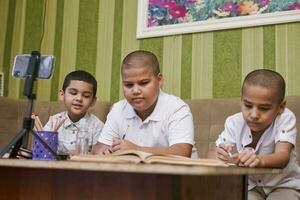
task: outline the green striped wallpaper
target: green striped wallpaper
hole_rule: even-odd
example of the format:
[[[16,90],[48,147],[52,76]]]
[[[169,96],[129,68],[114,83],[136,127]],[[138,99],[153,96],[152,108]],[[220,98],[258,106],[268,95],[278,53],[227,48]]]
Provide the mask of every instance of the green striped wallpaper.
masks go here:
[[[37,100],[57,100],[57,95],[66,74],[74,69],[85,69],[94,75],[98,81],[99,87],[97,95],[98,99],[116,101],[123,98],[120,77],[120,64],[123,57],[128,53],[137,49],[149,50],[155,53],[158,57],[165,80],[164,85],[164,90],[184,98],[226,98],[239,96],[241,83],[246,74],[253,69],[262,68],[274,69],[282,74],[286,78],[288,95],[300,95],[300,86],[299,82],[300,70],[300,39],[300,22],[294,23],[228,30],[142,39],[137,40],[135,36],[137,20],[137,0],[8,0],[0,0],[0,69],[5,75],[4,95],[22,99],[23,81],[11,77],[11,71],[13,59],[16,54],[29,53],[33,50],[39,50],[44,54],[53,54],[57,58],[53,76],[50,80],[38,80],[36,86]]]

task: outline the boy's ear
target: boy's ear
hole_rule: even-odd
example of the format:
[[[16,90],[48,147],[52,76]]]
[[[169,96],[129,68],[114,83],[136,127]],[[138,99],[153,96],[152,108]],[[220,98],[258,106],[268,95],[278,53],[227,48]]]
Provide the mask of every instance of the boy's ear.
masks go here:
[[[282,100],[282,101],[279,106],[279,114],[281,114],[284,110],[286,106],[286,99]]]
[[[97,97],[95,96],[92,101],[90,107],[93,107],[95,104],[97,100]]]
[[[163,86],[164,78],[162,74],[160,72],[157,76],[157,79],[159,83],[159,87],[161,88]]]
[[[61,90],[59,92],[59,100],[62,101],[63,101],[64,96],[64,92],[65,91]]]

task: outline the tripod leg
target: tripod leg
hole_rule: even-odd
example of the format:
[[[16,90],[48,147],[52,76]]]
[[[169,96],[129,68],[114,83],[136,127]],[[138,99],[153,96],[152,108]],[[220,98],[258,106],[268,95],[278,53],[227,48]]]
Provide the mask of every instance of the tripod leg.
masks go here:
[[[21,146],[22,142],[22,140],[18,140],[20,141],[17,141],[12,150],[9,156],[9,158],[16,158],[18,152]]]
[[[0,153],[0,158],[2,158],[6,152],[7,154],[11,148],[13,148],[12,153],[15,151],[15,156],[17,152],[22,143],[22,140],[23,136],[27,134],[27,130],[26,129],[22,129],[10,142],[8,145],[6,145]],[[12,155],[9,156],[12,157]]]

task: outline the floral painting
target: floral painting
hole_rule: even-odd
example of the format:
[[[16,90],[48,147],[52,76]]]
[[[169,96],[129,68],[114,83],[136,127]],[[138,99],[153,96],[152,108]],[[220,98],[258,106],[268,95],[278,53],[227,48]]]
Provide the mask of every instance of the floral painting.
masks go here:
[[[240,16],[263,14],[264,13],[271,13],[281,11],[296,10],[300,10],[300,0],[254,0],[250,1],[242,0],[229,1],[219,0],[149,0],[148,13],[148,27],[174,24],[199,21]]]
[[[138,35],[143,33],[150,33],[153,31],[158,31],[163,35],[170,34],[174,34],[199,31],[217,30],[218,26],[222,28],[230,28],[239,27],[239,21],[241,26],[251,26],[258,22],[257,20],[261,19],[258,25],[261,25],[275,23],[283,23],[293,21],[300,21],[300,0],[139,0],[138,19]],[[180,25],[182,29],[181,31],[178,30],[176,25]],[[164,27],[168,28],[168,31],[164,31]],[[241,22],[246,18],[246,23]],[[228,26],[223,24],[229,22]],[[192,29],[188,27],[192,25]]]

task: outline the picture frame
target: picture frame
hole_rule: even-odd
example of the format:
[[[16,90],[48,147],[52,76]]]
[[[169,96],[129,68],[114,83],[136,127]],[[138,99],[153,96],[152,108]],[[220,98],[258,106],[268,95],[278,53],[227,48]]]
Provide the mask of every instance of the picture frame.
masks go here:
[[[138,39],[143,38],[155,37],[188,33],[212,31],[227,29],[240,28],[265,25],[300,21],[300,0],[288,0],[284,1],[280,0],[235,0],[230,1],[226,0],[138,0],[137,23],[137,32],[136,36]],[[192,13],[187,13],[193,11],[196,17],[195,11],[207,8],[207,10],[197,15],[201,18],[194,17]],[[211,16],[207,15],[201,19],[205,12],[210,13]],[[209,7],[216,9],[208,10],[207,2],[210,2]],[[276,9],[276,1],[277,1],[278,6]],[[240,8],[243,2],[244,7]],[[172,14],[172,10],[173,8],[173,17]],[[234,11],[233,9],[239,9]]]

